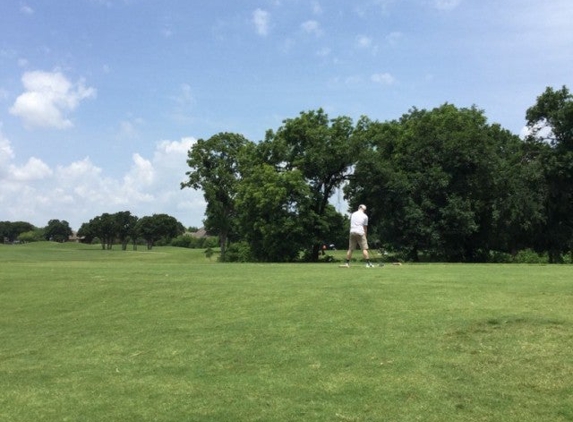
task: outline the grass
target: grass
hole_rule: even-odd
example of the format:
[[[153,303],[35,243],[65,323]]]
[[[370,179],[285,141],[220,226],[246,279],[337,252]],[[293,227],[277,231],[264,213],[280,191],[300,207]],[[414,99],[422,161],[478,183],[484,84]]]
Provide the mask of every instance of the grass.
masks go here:
[[[343,270],[336,264],[218,264],[205,258],[203,251],[163,247],[137,251],[103,251],[94,246],[43,243],[0,247],[0,421],[447,421],[573,421],[573,282],[573,267],[537,265],[406,265],[367,269],[358,264]]]

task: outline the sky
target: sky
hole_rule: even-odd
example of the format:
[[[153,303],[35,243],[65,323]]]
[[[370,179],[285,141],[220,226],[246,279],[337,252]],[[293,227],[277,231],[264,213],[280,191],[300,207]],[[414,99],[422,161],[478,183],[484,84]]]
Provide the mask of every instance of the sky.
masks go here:
[[[323,108],[330,117],[348,116],[355,120],[364,115],[379,122],[397,119],[414,107],[428,110],[446,103],[482,109],[491,124],[497,123],[518,136],[524,132],[526,110],[547,87],[573,89],[573,6],[569,0],[208,0],[6,0],[0,8],[0,221],[26,221],[43,228],[52,219],[66,220],[74,230],[98,215],[127,210],[140,217],[163,212],[175,217],[185,226],[201,227],[206,205],[201,191],[179,188],[187,173],[187,152],[198,139],[207,139],[220,132],[240,133],[255,143],[263,139],[267,130],[277,130],[285,119],[297,117],[300,112]]]

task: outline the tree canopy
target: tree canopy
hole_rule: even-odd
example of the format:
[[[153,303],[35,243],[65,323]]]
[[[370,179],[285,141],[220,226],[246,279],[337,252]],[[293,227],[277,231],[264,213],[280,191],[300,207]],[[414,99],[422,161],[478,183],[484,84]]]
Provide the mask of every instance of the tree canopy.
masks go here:
[[[346,220],[332,206],[332,197],[341,187],[352,210],[360,203],[369,203],[371,240],[412,260],[422,257],[436,260],[481,262],[491,260],[495,253],[516,254],[519,250],[530,248],[548,252],[554,262],[573,247],[572,201],[573,171],[573,108],[570,92],[564,87],[560,90],[547,89],[526,113],[531,134],[525,141],[496,124],[489,124],[484,112],[476,107],[460,108],[447,103],[430,110],[412,109],[397,120],[381,122],[363,116],[355,123],[346,116],[330,118],[322,109],[300,113],[297,117],[285,120],[277,130],[268,130],[263,141],[254,143],[237,134],[220,133],[206,141],[199,141],[189,152],[189,181],[182,185],[203,190],[207,204],[206,222],[210,228],[224,234],[225,246],[230,238],[246,242],[254,260],[277,261],[301,259],[317,260],[321,244],[331,238],[344,238]]]
[[[224,259],[228,241],[236,230],[234,227],[236,215],[235,201],[240,177],[240,162],[244,150],[252,143],[241,135],[232,133],[219,133],[206,140],[200,138],[189,151],[187,163],[191,169],[186,173],[188,180],[180,185],[182,189],[186,187],[202,190],[207,204],[204,224],[206,229],[219,236],[221,255]]]

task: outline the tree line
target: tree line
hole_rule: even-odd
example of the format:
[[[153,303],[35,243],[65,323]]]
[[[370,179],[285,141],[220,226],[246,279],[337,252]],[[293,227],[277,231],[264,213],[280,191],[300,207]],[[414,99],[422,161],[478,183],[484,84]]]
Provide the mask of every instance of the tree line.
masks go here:
[[[139,218],[127,210],[115,213],[103,213],[82,224],[76,235],[79,241],[86,243],[99,242],[103,250],[111,250],[114,244],[120,244],[122,250],[126,250],[130,242],[135,250],[142,239],[149,250],[158,242],[163,245],[171,244],[183,247],[209,247],[213,245],[204,239],[193,240],[190,236],[182,236],[186,231],[183,225],[173,217],[166,214],[156,214]],[[73,232],[66,220],[51,219],[46,227],[38,228],[27,222],[19,221],[14,222],[6,221],[0,222],[0,239],[2,243],[27,242],[43,240],[61,242],[68,241]]]
[[[337,241],[345,248],[348,216],[339,213],[331,203],[334,195],[341,190],[351,209],[362,203],[367,203],[370,217],[369,242],[412,261],[424,259],[460,262],[490,262],[528,250],[547,254],[550,262],[562,262],[566,254],[573,254],[573,97],[565,86],[558,90],[548,87],[526,112],[528,134],[523,140],[497,124],[489,124],[483,110],[474,107],[460,108],[448,103],[430,110],[413,109],[396,120],[380,122],[363,116],[356,122],[345,116],[330,118],[322,109],[302,112],[296,118],[288,119],[275,131],[269,130],[261,142],[255,143],[236,133],[221,132],[208,139],[199,139],[188,152],[188,179],[180,186],[202,190],[207,204],[204,224],[209,231],[218,236],[223,260],[288,261],[301,259],[317,261],[323,244]]]
[[[0,243],[7,243],[22,242],[24,243],[43,240],[51,241],[64,242],[74,233],[66,220],[51,219],[45,227],[39,228],[28,222],[22,221],[0,221]]]

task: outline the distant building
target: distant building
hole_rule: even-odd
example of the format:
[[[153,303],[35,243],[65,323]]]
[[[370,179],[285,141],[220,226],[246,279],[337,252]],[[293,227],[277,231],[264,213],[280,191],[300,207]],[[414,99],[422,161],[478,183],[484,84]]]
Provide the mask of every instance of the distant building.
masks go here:
[[[77,232],[78,231],[72,231],[72,235],[69,236],[68,239],[69,242],[74,242],[78,243],[82,241],[85,238],[83,237],[78,237]]]
[[[209,237],[209,235],[205,229],[206,228],[201,228],[194,232],[187,232],[184,234],[195,238],[204,238]]]

